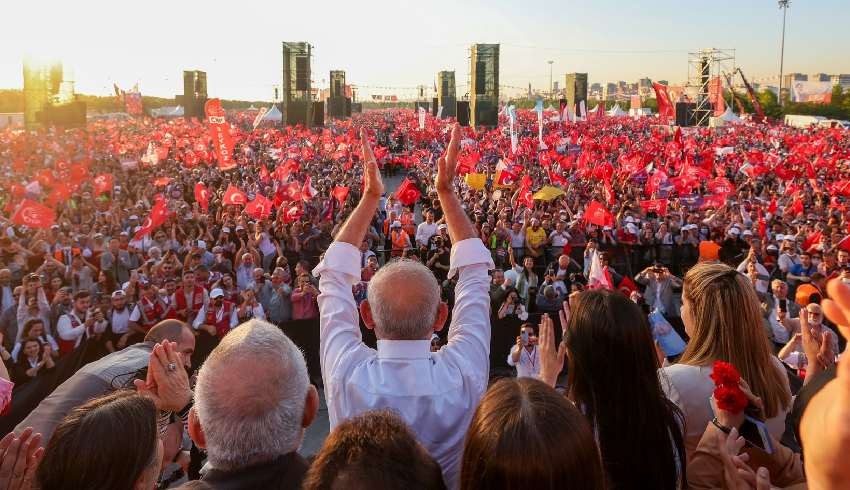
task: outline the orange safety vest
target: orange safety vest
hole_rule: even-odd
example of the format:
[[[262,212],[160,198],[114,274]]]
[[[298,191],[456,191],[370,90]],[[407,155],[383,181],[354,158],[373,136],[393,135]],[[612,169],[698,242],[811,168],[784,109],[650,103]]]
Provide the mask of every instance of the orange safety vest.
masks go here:
[[[391,256],[401,256],[404,250],[404,249],[408,248],[408,244],[407,233],[403,231],[393,231],[391,235],[392,249]]]

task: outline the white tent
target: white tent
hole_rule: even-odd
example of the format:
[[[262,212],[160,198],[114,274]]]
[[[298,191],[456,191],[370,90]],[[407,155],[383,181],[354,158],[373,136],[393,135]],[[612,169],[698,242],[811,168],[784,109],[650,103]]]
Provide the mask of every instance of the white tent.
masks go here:
[[[155,109],[150,109],[151,116],[156,117],[180,117],[184,116],[184,110],[182,106],[173,106],[169,107],[163,107]]]
[[[625,116],[629,114],[627,113],[620,108],[619,104],[615,104],[607,113],[609,116]]]
[[[726,110],[719,118],[727,122],[735,123],[736,122],[741,122],[741,118],[733,113],[731,107],[727,106]]]
[[[548,112],[557,112],[557,109],[553,106],[550,104],[545,110]]]
[[[276,106],[272,106],[272,108],[263,116],[262,121],[267,121],[280,122],[282,119],[282,114]]]
[[[246,111],[258,111],[259,109],[253,106],[253,104],[248,108],[247,107]]]
[[[588,116],[589,115],[592,114],[596,114],[598,110],[599,106],[598,104],[597,106],[595,106],[591,109],[587,111]]]

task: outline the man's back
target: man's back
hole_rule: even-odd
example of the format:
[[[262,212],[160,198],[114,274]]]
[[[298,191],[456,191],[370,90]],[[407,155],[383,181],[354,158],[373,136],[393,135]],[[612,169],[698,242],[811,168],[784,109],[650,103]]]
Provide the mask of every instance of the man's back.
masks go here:
[[[491,256],[478,238],[460,241],[452,248],[451,269],[457,268],[460,275],[456,290],[456,301],[446,346],[438,352],[430,353],[430,340],[378,340],[378,350],[370,349],[362,343],[358,325],[357,310],[351,292],[351,285],[356,282],[359,254],[354,246],[337,242],[332,244],[315,274],[321,274],[319,303],[321,315],[321,362],[331,429],[345,419],[373,409],[393,409],[404,419],[441,467],[447,484],[451,489],[457,482],[465,432],[477,405],[487,386],[489,370],[489,283],[488,268],[492,268]]]

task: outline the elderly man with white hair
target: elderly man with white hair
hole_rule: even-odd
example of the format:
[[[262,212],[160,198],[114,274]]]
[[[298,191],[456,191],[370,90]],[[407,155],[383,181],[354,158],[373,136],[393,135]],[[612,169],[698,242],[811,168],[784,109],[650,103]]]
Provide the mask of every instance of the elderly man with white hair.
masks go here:
[[[208,465],[201,479],[215,489],[254,488],[298,488],[309,465],[298,453],[306,428],[314,421],[319,405],[318,392],[309,382],[305,358],[295,344],[278,328],[262,320],[252,319],[228,334],[207,358],[199,371],[194,393],[194,404],[189,414],[188,426],[189,434],[197,446],[206,450]]]
[[[442,329],[448,314],[447,304],[440,302],[440,289],[434,276],[422,263],[398,258],[379,269],[369,283],[367,300],[360,305],[360,313],[367,327],[376,330],[377,351],[362,343],[352,286],[360,280],[360,253],[358,248],[377,209],[383,186],[365,130],[361,134],[364,163],[364,192],[360,202],[341,229],[313,274],[320,276],[320,357],[331,430],[346,419],[374,409],[393,409],[404,419],[430,453],[440,463],[448,488],[457,487],[465,432],[488,382],[490,333],[489,270],[494,267],[490,254],[478,237],[454,190],[455,168],[461,131],[455,126],[445,157],[439,158],[436,186],[452,242],[449,277],[457,274],[456,299],[446,345],[436,353],[430,350],[432,333]]]

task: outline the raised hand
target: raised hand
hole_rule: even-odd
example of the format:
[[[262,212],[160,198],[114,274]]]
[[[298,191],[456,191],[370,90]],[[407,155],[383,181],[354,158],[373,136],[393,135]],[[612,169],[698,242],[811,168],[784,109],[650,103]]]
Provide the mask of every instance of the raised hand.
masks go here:
[[[167,340],[154,346],[149,362],[147,380],[135,380],[134,383],[139,393],[151,398],[159,410],[166,410],[174,412],[180,411],[191,401],[192,393],[189,385],[188,376],[182,361],[182,354],[176,351],[176,343]]]
[[[0,442],[0,488],[12,490],[29,490],[35,478],[35,472],[45,450],[41,446],[41,434],[33,434],[33,428],[27,427],[18,438],[13,431],[6,435]]]
[[[360,131],[362,148],[363,162],[364,194],[373,197],[379,197],[383,194],[384,188],[379,169],[370,145],[366,129],[365,128]]]
[[[541,364],[539,375],[539,379],[550,386],[554,387],[557,381],[557,377],[563,369],[566,351],[566,346],[563,340],[557,349],[555,345],[554,326],[552,319],[546,314],[544,314],[539,325],[539,337],[538,346]]]
[[[812,398],[802,417],[800,428],[802,442],[806,452],[805,467],[809,488],[814,489],[840,488],[850,481],[850,465],[846,464],[845,451],[850,445],[850,366],[850,359],[842,358],[838,364],[836,379],[832,380]],[[840,330],[846,338],[850,333],[850,286],[837,279],[830,281],[828,287],[829,299],[824,299],[822,306],[825,314]]]
[[[461,137],[459,124],[455,124],[451,131],[451,138],[445,154],[437,160],[437,175],[435,180],[435,184],[438,192],[454,192],[453,183],[456,173],[457,157]]]

